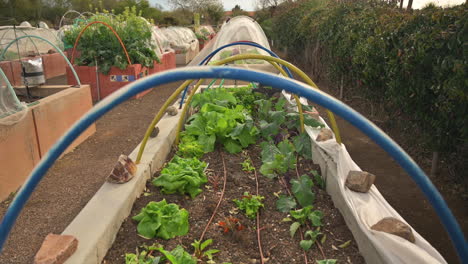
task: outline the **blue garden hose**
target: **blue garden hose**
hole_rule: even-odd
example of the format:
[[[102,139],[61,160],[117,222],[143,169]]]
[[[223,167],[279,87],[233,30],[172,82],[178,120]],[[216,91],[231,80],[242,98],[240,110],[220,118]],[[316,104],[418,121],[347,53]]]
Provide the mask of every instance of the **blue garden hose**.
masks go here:
[[[278,58],[280,58],[277,54],[270,50],[257,43],[253,42],[244,41],[240,41],[238,42],[234,42],[220,47],[212,52],[203,59],[198,65],[200,66],[208,64],[208,63],[214,55],[215,55],[220,51],[228,47],[240,45],[251,46],[264,50],[272,56]],[[180,103],[179,108],[180,109],[181,109],[185,99],[188,89],[188,85],[183,92]],[[294,78],[288,67],[282,66],[282,67],[286,72],[290,78],[294,79]]]
[[[0,224],[0,252],[20,212],[36,187],[53,164],[75,139],[99,118],[119,104],[139,93],[157,86],[173,82],[190,79],[197,79],[222,78],[260,83],[296,94],[334,112],[352,124],[372,139],[380,146],[408,173],[423,192],[439,217],[454,245],[462,263],[468,263],[468,245],[458,223],[440,194],[421,168],[414,162],[408,154],[381,130],[360,114],[348,106],[336,99],[317,89],[313,89],[302,83],[282,77],[267,73],[232,67],[190,67],[172,70],[148,76],[131,83],[120,89],[97,104],[74,124],[51,148],[34,169],[15,197]]]

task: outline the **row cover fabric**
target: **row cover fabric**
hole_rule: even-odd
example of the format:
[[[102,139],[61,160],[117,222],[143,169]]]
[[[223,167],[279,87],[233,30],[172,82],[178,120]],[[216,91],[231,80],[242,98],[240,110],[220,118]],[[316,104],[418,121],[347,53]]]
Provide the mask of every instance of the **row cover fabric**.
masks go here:
[[[47,28],[37,28],[29,26],[27,22],[23,22],[21,26],[13,27],[15,26],[0,26],[0,51],[6,48],[6,46],[18,37],[29,35],[39,36],[46,39],[60,48],[63,49],[63,44],[61,40],[58,36],[58,32],[56,30]],[[15,44],[9,47],[3,60],[12,60],[19,59],[19,57],[26,57],[31,55],[46,54],[49,50],[54,49],[49,44],[36,38],[24,38],[16,42],[18,45]],[[18,48],[19,50],[19,56],[18,53]]]
[[[327,191],[332,197],[335,205],[341,212],[352,232],[367,263],[382,263],[403,264],[426,263],[447,263],[437,250],[435,249],[412,227],[413,233],[416,240],[414,244],[398,236],[393,235],[373,230],[370,227],[385,217],[394,217],[409,225],[389,203],[384,198],[375,185],[373,185],[368,193],[359,193],[349,190],[345,185],[346,178],[350,170],[361,171],[358,165],[353,161],[344,144],[338,144],[335,139],[317,143],[316,139],[321,129],[306,126],[306,131],[310,137],[312,142],[314,163],[327,166],[329,161],[336,165],[336,171],[330,172],[326,168],[322,168],[322,177],[325,177]],[[283,90],[283,95],[289,100],[290,104],[295,105],[295,101],[291,99],[291,95]],[[320,164],[317,160],[322,156],[326,156],[331,160],[326,160]],[[302,104],[307,105],[308,103],[305,98],[299,98]],[[325,121],[321,118],[321,122],[328,128],[329,128]]]
[[[188,51],[192,51],[196,49],[199,44],[195,34],[191,29],[182,27],[169,27],[161,29],[161,30],[166,37],[169,41],[171,47],[178,53],[184,53]]]
[[[238,16],[229,20],[229,22],[225,23],[215,37],[203,50],[198,56],[193,59],[189,66],[193,66],[197,65],[208,55],[215,50],[225,45],[240,41],[255,42],[270,50],[270,46],[267,37],[259,24],[251,18],[246,16]],[[268,53],[255,47],[242,45],[235,45],[224,49],[217,53],[210,61],[213,62],[230,57],[234,55],[243,54],[254,54],[269,55]],[[274,72],[278,72],[268,63],[262,60],[250,60],[238,61],[234,63],[237,66],[246,68]]]
[[[4,77],[0,73],[0,125],[11,125],[15,124],[23,119],[26,115],[28,109],[24,103],[19,103],[15,94],[12,87],[7,85],[7,82]]]

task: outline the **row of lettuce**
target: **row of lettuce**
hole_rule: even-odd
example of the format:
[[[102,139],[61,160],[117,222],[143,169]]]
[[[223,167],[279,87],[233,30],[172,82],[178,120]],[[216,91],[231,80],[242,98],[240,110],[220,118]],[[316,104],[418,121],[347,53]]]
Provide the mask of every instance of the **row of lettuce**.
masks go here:
[[[212,152],[218,147],[231,154],[240,153],[243,158],[242,166],[244,173],[253,173],[255,167],[245,149],[251,145],[260,142],[262,164],[259,172],[267,178],[283,180],[284,174],[295,169],[298,159],[311,160],[311,142],[306,133],[300,133],[299,115],[284,97],[267,99],[265,95],[255,92],[249,87],[228,89],[210,89],[195,95],[191,105],[198,111],[188,119],[175,155],[158,176],[152,179],[152,183],[164,194],[174,194],[187,195],[194,199],[203,191],[203,185],[210,181],[216,190],[218,182],[211,181],[205,172],[208,164],[201,160],[205,154]],[[277,210],[291,215],[291,236],[293,238],[302,225],[305,230],[300,245],[301,249],[308,250],[324,236],[321,232],[323,213],[313,207],[315,196],[312,186],[316,183],[323,188],[323,182],[316,171],[311,171],[312,178],[308,175],[304,175],[297,179],[291,181],[292,196],[282,195],[277,197]],[[132,218],[138,222],[137,231],[139,235],[151,239],[156,238],[169,239],[189,233],[189,212],[175,204],[163,200],[151,202]],[[164,260],[174,263],[195,263],[199,262],[214,263],[214,254],[220,250],[207,248],[214,242],[209,239],[205,241],[195,241],[191,244],[194,250],[193,256],[186,252],[183,246],[179,244],[173,251],[167,251],[160,245],[145,246],[141,252],[126,254],[126,264],[159,263]],[[244,192],[240,199],[234,199],[233,203],[250,219],[254,221],[259,210],[264,207],[263,196]],[[230,215],[216,224],[226,233],[241,232],[248,223],[241,224],[239,219]],[[305,116],[305,124],[314,127],[323,127],[321,123],[309,116]],[[336,260],[328,259],[316,263],[336,263]],[[162,252],[160,256],[154,252]]]
[[[455,151],[468,142],[468,55],[467,51],[468,21],[468,7],[466,3],[458,6],[444,9],[430,5],[423,9],[408,12],[382,2],[355,1],[349,2],[326,2],[315,0],[307,0],[282,6],[281,12],[263,24],[270,28],[268,32],[276,45],[287,50],[289,55],[303,60],[305,64],[312,65],[317,74],[317,69],[325,69],[327,77],[336,84],[354,87],[369,98],[380,103],[384,103],[394,113],[403,113],[409,117],[411,123],[422,128],[428,147],[435,151]]]

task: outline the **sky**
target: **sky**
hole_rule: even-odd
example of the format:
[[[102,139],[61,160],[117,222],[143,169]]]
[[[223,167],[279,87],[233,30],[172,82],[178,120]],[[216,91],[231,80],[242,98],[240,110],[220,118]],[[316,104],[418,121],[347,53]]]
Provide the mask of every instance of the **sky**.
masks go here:
[[[220,0],[223,4],[225,10],[231,10],[236,4],[240,5],[243,10],[248,11],[255,11],[256,0]],[[465,0],[413,0],[413,8],[418,9],[423,7],[427,4],[432,2],[439,6],[444,6],[461,4],[465,2]],[[152,4],[158,4],[162,6],[164,10],[168,10],[171,8],[167,1],[168,0],[148,0]],[[404,6],[408,5],[407,4],[408,0],[404,0]]]
[[[240,5],[241,8],[246,11],[253,11],[255,10],[255,6],[256,0],[220,0],[223,4],[225,10],[232,10],[236,4]],[[157,4],[161,5],[164,9],[164,10],[168,10],[172,7],[169,5],[167,0],[149,0],[150,4]]]

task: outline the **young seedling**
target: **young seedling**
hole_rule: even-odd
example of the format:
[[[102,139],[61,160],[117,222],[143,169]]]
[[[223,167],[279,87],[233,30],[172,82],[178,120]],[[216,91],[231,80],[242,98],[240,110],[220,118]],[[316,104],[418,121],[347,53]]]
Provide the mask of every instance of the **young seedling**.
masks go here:
[[[204,261],[202,260],[206,257],[208,259],[207,263],[210,264],[214,264],[213,258],[213,254],[217,253],[221,250],[214,249],[210,249],[205,251],[206,248],[213,243],[213,239],[209,239],[203,242],[196,240],[192,243],[190,244],[193,246],[194,250],[194,256],[200,261]]]
[[[229,233],[230,231],[234,232],[237,231],[241,231],[245,228],[244,227],[240,222],[238,218],[232,217],[225,217],[224,221],[219,221],[217,225],[222,228],[224,233]]]
[[[242,170],[246,172],[253,172],[255,169],[252,164],[252,161],[248,157],[244,160],[245,161],[241,163],[242,167]]]
[[[253,219],[255,219],[257,213],[261,207],[265,207],[262,201],[265,197],[258,195],[252,195],[247,192],[244,192],[244,194],[241,199],[242,200],[236,199],[233,200],[235,204],[239,207],[239,209],[243,210],[248,218]]]

